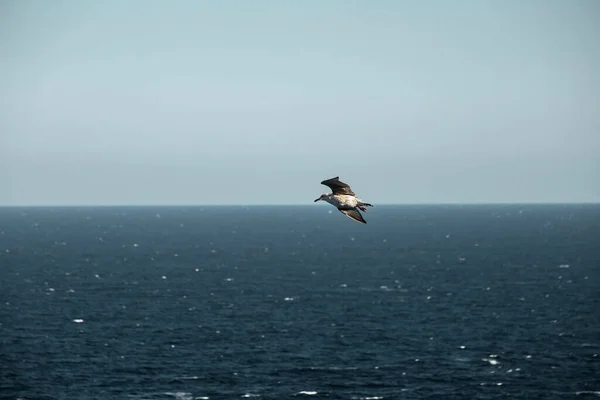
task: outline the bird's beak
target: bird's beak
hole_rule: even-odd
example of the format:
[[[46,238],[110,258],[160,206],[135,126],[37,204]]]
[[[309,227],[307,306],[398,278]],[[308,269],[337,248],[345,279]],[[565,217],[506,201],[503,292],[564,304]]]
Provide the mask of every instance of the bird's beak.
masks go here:
[[[313,201],[316,202],[322,199],[320,198],[318,198]]]

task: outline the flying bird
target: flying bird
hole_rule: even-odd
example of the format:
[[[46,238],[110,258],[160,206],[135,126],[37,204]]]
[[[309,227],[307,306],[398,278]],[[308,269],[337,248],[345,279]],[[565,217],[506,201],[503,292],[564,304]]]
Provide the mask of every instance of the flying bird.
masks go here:
[[[316,202],[322,200],[333,205],[341,212],[350,218],[361,223],[366,224],[366,222],[359,210],[365,212],[367,211],[366,206],[374,207],[370,204],[366,203],[359,199],[351,189],[349,185],[339,180],[339,177],[334,177],[321,182],[321,184],[328,186],[333,192],[328,194],[323,194],[313,202]]]

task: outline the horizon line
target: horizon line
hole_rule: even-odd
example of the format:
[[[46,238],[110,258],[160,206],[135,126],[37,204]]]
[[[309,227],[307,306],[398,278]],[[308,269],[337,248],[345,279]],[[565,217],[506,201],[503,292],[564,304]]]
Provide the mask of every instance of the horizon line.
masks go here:
[[[183,204],[172,203],[138,204],[116,203],[118,204],[0,204],[0,208],[100,208],[135,207],[139,208],[148,207],[303,207],[314,206],[310,203],[254,203],[250,204],[238,203],[224,203],[219,204],[211,203],[202,204],[196,203]],[[600,205],[600,201],[570,201],[566,202],[550,201],[515,201],[513,202],[447,202],[399,203],[376,203],[374,207],[381,206],[467,206],[490,205],[504,206],[515,205]]]

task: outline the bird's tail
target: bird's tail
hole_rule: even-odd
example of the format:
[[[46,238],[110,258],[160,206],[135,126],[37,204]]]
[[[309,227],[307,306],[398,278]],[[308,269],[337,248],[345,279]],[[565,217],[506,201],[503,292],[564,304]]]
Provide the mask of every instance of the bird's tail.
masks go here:
[[[367,210],[365,206],[369,206],[372,207],[374,206],[369,203],[360,202],[357,207],[362,211],[365,212],[367,212]]]

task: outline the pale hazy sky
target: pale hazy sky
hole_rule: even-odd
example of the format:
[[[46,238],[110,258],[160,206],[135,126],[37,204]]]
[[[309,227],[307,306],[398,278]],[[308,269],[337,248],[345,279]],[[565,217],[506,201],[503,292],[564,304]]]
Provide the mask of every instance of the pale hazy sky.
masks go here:
[[[414,0],[190,1],[94,0],[51,1],[3,0],[0,4],[0,205],[111,204],[205,204],[308,203],[327,190],[319,181],[339,174],[362,198],[373,203],[540,202],[600,201],[600,2],[595,0]]]

